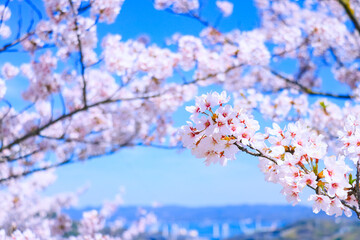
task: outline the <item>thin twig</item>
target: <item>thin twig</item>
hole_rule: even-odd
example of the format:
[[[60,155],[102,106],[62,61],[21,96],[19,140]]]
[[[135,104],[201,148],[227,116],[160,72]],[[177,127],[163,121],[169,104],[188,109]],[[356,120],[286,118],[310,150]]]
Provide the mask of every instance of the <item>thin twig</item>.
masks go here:
[[[286,77],[280,74],[274,70],[270,69],[268,69],[272,74],[281,79],[285,81],[285,82],[294,86],[296,86],[303,92],[309,95],[317,96],[321,96],[334,98],[341,99],[351,99],[354,97],[350,95],[346,95],[331,93],[315,91],[299,83],[300,82],[293,81]]]
[[[248,150],[247,148],[240,145],[236,142],[233,144],[235,145],[239,148],[238,149],[253,156],[265,158],[271,161],[275,164],[277,165],[277,161],[272,158],[264,154],[259,150],[252,148],[252,149],[256,150],[255,154],[254,152]]]
[[[4,45],[4,46],[0,48],[0,52],[3,52],[12,47],[20,43],[25,40],[31,36],[35,34],[35,31],[31,31],[19,38],[18,38],[12,42]]]
[[[356,167],[357,167],[356,178],[356,187],[355,185],[356,189],[355,191],[357,202],[358,202],[358,206],[360,206],[360,185],[359,183],[360,179],[360,175],[359,170],[360,164],[358,160]]]
[[[72,10],[74,17],[74,21],[76,34],[78,43],[80,59],[81,74],[83,85],[83,103],[85,108],[87,108],[87,100],[86,89],[87,85],[85,77],[85,67],[83,54],[82,45],[81,38],[80,40],[79,28],[77,20],[77,14],[73,5],[72,0],[69,0],[69,3],[72,9]]]
[[[5,149],[9,149],[15,145],[20,143],[26,140],[31,137],[33,137],[40,134],[40,132],[56,123],[65,119],[71,117],[76,114],[101,105],[106,104],[117,102],[126,101],[130,101],[144,99],[149,99],[161,96],[161,95],[165,93],[160,93],[152,95],[138,97],[118,99],[115,99],[109,98],[105,100],[94,103],[85,107],[80,108],[66,114],[62,115],[55,119],[50,121],[47,123],[29,132],[23,136],[18,138],[12,142],[7,145],[0,148],[0,152],[1,152]]]
[[[240,150],[248,154],[253,156],[265,158],[278,165],[275,159],[272,158],[264,154],[259,150],[251,146],[246,146],[257,152],[255,153],[253,152],[248,150],[247,148],[242,146],[235,142],[234,145],[236,145],[239,149]],[[357,193],[356,191],[359,207],[360,205],[360,200],[359,202],[360,197],[359,184],[359,174],[360,176],[359,169],[359,163],[358,161],[357,168],[357,184],[356,182]],[[348,208],[355,212],[359,219],[360,219],[360,212],[358,212],[357,208],[354,206],[349,205],[345,200],[340,200],[343,205]],[[312,189],[319,195],[323,195],[329,197],[330,199],[334,199],[335,197],[330,197],[326,191],[318,191],[318,189],[313,187],[309,185],[307,185],[308,187]],[[306,171],[300,166],[306,173],[308,172]]]
[[[350,3],[350,1],[348,0],[347,1],[343,0],[339,0],[337,1],[341,4],[345,11],[348,16],[354,25],[355,28],[360,35],[360,25],[356,17],[353,13],[354,12],[352,8],[351,10]]]

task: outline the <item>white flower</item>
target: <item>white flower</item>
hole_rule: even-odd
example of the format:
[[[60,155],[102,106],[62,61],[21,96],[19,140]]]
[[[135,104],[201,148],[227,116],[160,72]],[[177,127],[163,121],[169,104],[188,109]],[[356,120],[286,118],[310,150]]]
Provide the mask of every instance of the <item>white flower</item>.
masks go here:
[[[314,201],[313,206],[313,211],[314,213],[318,213],[321,209],[322,210],[326,212],[330,205],[331,201],[328,196],[314,194],[309,197],[308,201]]]
[[[227,17],[231,15],[233,11],[233,3],[232,3],[228,1],[216,1],[216,4],[218,8],[219,8],[222,13],[224,17]]]

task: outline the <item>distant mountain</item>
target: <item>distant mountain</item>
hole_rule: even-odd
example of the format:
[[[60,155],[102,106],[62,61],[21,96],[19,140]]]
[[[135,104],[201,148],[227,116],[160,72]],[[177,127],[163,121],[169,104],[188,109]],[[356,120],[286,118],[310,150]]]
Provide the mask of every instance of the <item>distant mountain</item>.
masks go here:
[[[200,207],[169,206],[157,207],[158,208],[148,207],[141,207],[141,208],[154,213],[161,222],[173,223],[184,222],[233,222],[245,219],[253,219],[265,221],[280,221],[289,223],[303,219],[324,218],[328,218],[325,214],[321,213],[317,215],[313,213],[311,208],[306,206],[271,205],[238,205],[234,206]],[[124,207],[120,207],[116,212],[113,217],[114,218],[122,217],[130,221],[134,220],[138,215],[139,206],[128,206]],[[70,209],[65,212],[73,219],[77,220],[81,218],[82,212],[92,209],[100,210],[98,208],[85,208],[81,209]]]
[[[313,240],[321,239],[336,240],[355,240],[359,239],[360,233],[360,224],[356,221],[348,219],[343,218],[335,221],[330,219],[311,219],[301,220],[278,229],[273,231],[261,232],[256,232],[252,234],[248,235],[242,234],[230,237],[226,240],[265,240],[263,239],[272,240],[296,240],[300,239]]]
[[[316,214],[313,213],[311,207],[303,206],[275,205],[239,205],[235,206],[201,207],[168,206],[158,207],[141,207],[149,212],[153,212],[159,221],[152,233],[148,232],[145,239],[163,240],[168,239],[184,239],[179,234],[181,229],[187,231],[197,231],[199,239],[217,240],[221,239],[258,240],[268,239],[270,240],[301,239],[360,239],[359,237],[352,238],[359,235],[360,231],[360,226],[355,216],[349,219],[345,217],[335,219],[333,216],[328,216],[324,213]],[[129,224],[139,216],[139,206],[126,206],[118,209],[110,221],[119,218],[125,218]],[[72,219],[78,220],[82,217],[82,213],[91,209],[101,210],[98,208],[85,208],[81,209],[70,209],[66,211]]]

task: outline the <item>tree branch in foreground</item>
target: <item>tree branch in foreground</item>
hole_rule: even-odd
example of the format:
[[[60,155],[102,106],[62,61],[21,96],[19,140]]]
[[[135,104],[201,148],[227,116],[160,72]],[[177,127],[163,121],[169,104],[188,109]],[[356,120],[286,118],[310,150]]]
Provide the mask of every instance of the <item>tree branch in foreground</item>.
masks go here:
[[[245,147],[242,146],[235,142],[236,143],[233,144],[237,146],[239,150],[253,156],[264,158],[272,162],[276,165],[278,165],[277,160],[263,153],[259,150],[249,145]],[[358,219],[360,219],[360,212],[355,208],[357,207],[349,205],[346,201],[342,200],[341,199],[341,203],[346,207],[350,209],[357,215]],[[306,186],[314,190],[316,194],[321,195],[323,195],[329,197],[330,199],[334,199],[336,197],[333,197],[329,196],[326,190],[321,191],[319,188],[319,190],[307,184],[306,185]],[[356,186],[358,190],[359,178],[359,169],[358,167],[357,169],[357,173]],[[355,194],[355,198],[356,198],[359,203],[360,201],[360,194],[358,194],[359,190]],[[257,151],[257,153],[254,153],[248,150],[246,147],[248,147],[252,149]],[[302,166],[299,167],[303,170],[304,170]],[[359,167],[359,163],[356,165]]]

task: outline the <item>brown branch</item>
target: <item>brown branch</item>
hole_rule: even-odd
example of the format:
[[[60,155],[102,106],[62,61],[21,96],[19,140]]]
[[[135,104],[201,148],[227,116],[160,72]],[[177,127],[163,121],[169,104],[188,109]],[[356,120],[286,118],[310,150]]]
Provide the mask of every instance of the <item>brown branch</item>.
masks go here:
[[[19,174],[13,175],[8,176],[10,177],[2,178],[0,179],[0,183],[3,183],[13,179],[16,179],[27,176],[34,173],[47,170],[61,166],[71,163],[74,163],[74,161],[70,160],[66,160],[55,164],[50,165],[40,168],[36,168],[31,170],[25,171]]]
[[[186,17],[197,20],[198,22],[206,27],[212,27],[209,22],[202,18],[197,14],[195,14],[189,11],[190,12],[184,13],[180,13],[174,12],[171,8],[167,8],[165,9],[164,10],[164,11],[169,12],[169,13],[177,15]]]
[[[360,25],[357,19],[353,13],[353,9],[351,9],[350,4],[350,0],[337,0],[344,9],[346,13],[354,25],[355,28],[360,35]]]
[[[360,220],[360,211],[359,213],[355,206],[352,206],[348,204],[345,200],[340,200],[340,201],[344,206],[348,208],[354,212],[355,212],[355,213]],[[307,184],[308,187],[312,189],[317,193],[315,194],[326,196],[330,198],[330,199],[334,199],[336,197],[330,197],[327,193],[323,192],[318,192],[318,189],[320,188],[315,188]]]
[[[38,150],[33,150],[33,151],[27,154],[21,155],[17,157],[13,158],[5,156],[1,157],[4,159],[7,159],[3,161],[4,160],[0,160],[0,162],[12,162],[22,159],[32,156],[32,155],[40,152],[44,150],[45,149],[36,149]]]
[[[253,156],[265,158],[278,165],[276,160],[266,155],[259,150],[249,145],[247,147],[251,148],[251,149],[256,151],[256,153],[253,152],[248,150],[247,148],[242,146],[235,142],[234,145],[236,145],[239,149],[240,150],[248,154]],[[340,200],[343,205],[348,208],[352,210],[358,217],[360,220],[360,213],[355,206],[352,206],[348,204],[345,200]],[[357,184],[356,182],[357,190],[357,197],[359,205],[360,207],[360,200],[359,202],[360,197],[359,184],[359,174],[360,176],[359,169],[359,163],[358,161],[357,168]],[[330,199],[334,199],[336,197],[332,197],[328,195],[326,191],[320,191],[320,192],[315,188],[307,184],[308,187],[312,189],[319,195],[323,195],[329,197]],[[306,172],[304,169],[303,170]]]
[[[0,152],[1,152],[5,149],[9,149],[15,145],[20,143],[26,140],[31,137],[36,136],[40,134],[40,132],[56,123],[72,116],[80,112],[88,110],[88,109],[96,107],[100,105],[124,101],[130,101],[142,99],[149,99],[161,96],[164,92],[162,93],[155,94],[153,95],[145,96],[129,98],[117,99],[108,98],[108,99],[98,102],[92,104],[75,110],[66,114],[64,114],[57,118],[41,126],[19,138],[10,143],[5,146],[0,147]]]
[[[233,144],[235,145],[239,148],[238,149],[244,152],[253,156],[265,158],[273,162],[273,163],[277,165],[277,161],[274,159],[262,153],[261,151],[250,146],[247,146],[256,151],[256,152],[249,151],[247,148],[240,145],[236,142]]]
[[[39,134],[38,136],[42,138],[53,140],[68,142],[74,142],[93,145],[98,145],[106,143],[107,142],[101,141],[92,141],[84,139],[71,138],[67,138],[64,133],[63,135],[59,137],[47,136]],[[90,132],[89,134],[84,137],[85,138],[92,134]]]
[[[82,41],[81,43],[79,32],[78,33],[79,28],[77,20],[77,16],[72,0],[69,0],[69,3],[72,9],[72,11],[74,15],[74,21],[76,34],[78,43],[80,59],[81,74],[82,78],[83,86],[83,97],[84,107],[87,108],[87,103],[86,86],[85,71],[85,67],[83,54],[82,45]]]
[[[75,160],[73,159],[68,159],[63,161],[46,166],[45,167],[37,168],[31,170],[25,171],[19,174],[9,176],[9,177],[4,178],[0,178],[0,184],[1,184],[8,181],[12,179],[18,179],[24,177],[25,177],[34,173],[44,171],[62,166],[83,161],[83,160],[79,159]],[[114,153],[120,149],[124,147],[136,146],[149,147],[165,149],[178,149],[181,147],[177,146],[166,146],[162,145],[144,144],[130,144],[130,140],[125,143],[120,145],[106,153],[102,154],[93,155],[87,158],[86,160],[91,160],[100,156],[106,155],[110,155]]]
[[[59,162],[42,167],[36,168],[26,171],[23,172],[19,174],[9,176],[5,178],[0,178],[0,184],[8,181],[12,179],[17,179],[30,175],[34,173],[43,171],[59,167],[65,165],[82,161],[85,161],[82,159],[72,159],[72,157],[69,157],[71,158]],[[91,155],[85,160],[91,160],[100,156],[110,155],[114,153],[123,147],[132,146],[132,144],[130,143],[136,134],[136,133],[130,136],[127,140],[127,141],[122,144],[115,146],[110,150],[109,151],[102,154],[97,154]]]
[[[355,193],[356,195],[355,196],[357,200],[358,206],[360,206],[360,185],[359,183],[360,179],[360,175],[359,170],[360,164],[358,160],[356,167],[357,168],[356,177],[356,184],[355,189],[356,187]]]
[[[191,81],[184,84],[185,85],[194,84],[200,81],[203,81],[213,77],[215,77],[220,74],[225,74],[231,71],[232,70],[239,68],[245,65],[246,64],[240,64],[238,65],[234,65],[226,69],[225,71],[221,72],[214,73],[206,75],[206,76],[201,78],[197,78]]]
[[[0,48],[0,52],[3,52],[12,47],[20,43],[25,40],[29,37],[35,34],[35,31],[32,31],[24,35],[20,38],[18,38],[12,42],[7,44]]]
[[[313,90],[303,85],[284,76],[274,70],[270,69],[268,69],[272,74],[279,78],[283,80],[287,83],[297,87],[299,88],[299,90],[309,95],[315,96],[319,96],[335,98],[340,99],[351,99],[354,97],[350,95],[346,95],[331,93],[316,91]]]

